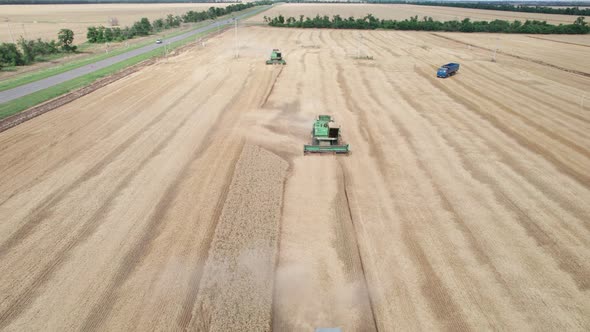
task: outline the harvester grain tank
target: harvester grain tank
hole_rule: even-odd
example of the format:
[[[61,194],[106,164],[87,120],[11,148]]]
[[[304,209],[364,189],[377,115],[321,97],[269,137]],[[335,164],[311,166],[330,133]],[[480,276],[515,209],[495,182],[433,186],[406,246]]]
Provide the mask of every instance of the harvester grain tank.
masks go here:
[[[444,78],[455,75],[458,71],[460,66],[460,64],[456,63],[449,63],[440,67],[437,72],[437,77],[442,78]]]
[[[286,61],[282,58],[282,53],[278,50],[280,49],[273,49],[271,53],[270,59],[266,61],[267,66],[268,65],[275,64],[286,65]]]
[[[313,126],[311,134],[312,140],[311,144],[308,145],[304,145],[304,153],[349,153],[349,145],[342,142],[340,126],[336,124],[330,115],[319,115],[316,119]]]

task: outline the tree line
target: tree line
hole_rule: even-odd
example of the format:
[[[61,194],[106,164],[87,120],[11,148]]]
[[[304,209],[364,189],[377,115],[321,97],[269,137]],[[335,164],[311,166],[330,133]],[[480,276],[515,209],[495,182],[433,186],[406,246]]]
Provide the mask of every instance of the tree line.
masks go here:
[[[123,27],[125,28],[115,27],[111,28],[102,26],[93,26],[87,27],[87,40],[89,43],[120,42],[124,40],[133,38],[137,36],[145,36],[155,32],[180,26],[181,22],[181,17],[169,14],[166,18],[162,19],[162,18],[155,20],[151,24],[148,18],[143,18],[139,21],[137,21],[130,27]]]
[[[571,24],[563,24],[555,25],[549,24],[545,21],[527,20],[524,23],[518,20],[512,22],[504,20],[484,21],[471,21],[468,17],[461,21],[456,20],[448,21],[436,21],[431,17],[425,17],[421,20],[416,16],[401,21],[395,20],[381,20],[369,14],[362,18],[343,18],[339,15],[335,15],[331,18],[327,16],[316,16],[312,18],[301,15],[297,18],[291,17],[286,18],[281,15],[272,18],[264,16],[264,20],[268,25],[276,27],[311,28],[356,29],[376,29],[430,31],[461,32],[482,32],[505,33],[548,34],[586,34],[590,32],[590,28],[583,17],[579,17]]]
[[[54,54],[75,52],[77,48],[73,43],[74,37],[74,32],[69,29],[61,29],[58,34],[58,40],[44,41],[39,38],[35,40],[26,40],[21,36],[17,43],[0,43],[0,68],[8,66],[18,66],[29,65],[44,56]]]
[[[428,6],[435,6],[454,7],[476,9],[505,11],[520,12],[567,15],[582,16],[590,16],[590,8],[580,8],[578,4],[566,3],[562,2],[546,3],[542,6],[538,5],[524,4],[515,5],[508,3],[473,2],[451,2],[429,1],[411,1],[389,0],[350,0],[349,3],[360,3],[358,2],[377,4],[404,4]],[[287,0],[284,2],[293,3],[335,3],[334,1],[326,0]],[[572,7],[558,8],[548,7],[549,5],[562,6],[567,5]]]
[[[169,14],[164,18],[157,19],[151,22],[145,17],[140,20],[135,22],[131,27],[127,26],[122,28],[118,27],[91,26],[87,28],[87,40],[91,43],[118,42],[140,36],[144,36],[167,29],[178,27],[183,23],[194,23],[212,19],[235,12],[261,5],[270,4],[270,1],[263,1],[259,2],[252,2],[244,4],[241,3],[229,5],[225,7],[211,7],[207,10],[201,11],[189,11],[181,16]]]
[[[555,8],[544,6],[516,5],[504,3],[500,4],[487,3],[483,2],[470,3],[466,2],[435,2],[419,1],[410,3],[410,4],[426,6],[438,6],[453,7],[477,9],[488,10],[508,11],[515,12],[539,13],[548,14],[556,14],[582,16],[590,16],[590,8],[579,8],[578,6],[563,8]],[[368,3],[385,3],[384,1],[376,0],[369,0]]]

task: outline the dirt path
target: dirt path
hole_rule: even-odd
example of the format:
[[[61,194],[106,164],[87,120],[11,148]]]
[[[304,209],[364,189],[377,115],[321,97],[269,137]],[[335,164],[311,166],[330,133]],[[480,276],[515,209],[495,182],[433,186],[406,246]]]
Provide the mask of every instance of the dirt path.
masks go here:
[[[527,329],[586,330],[590,328],[590,207],[590,116],[579,100],[590,86],[590,78],[514,57],[501,57],[491,63],[489,52],[425,33],[364,31],[361,51],[376,60],[356,60],[358,31],[249,28],[240,31],[240,59],[233,59],[233,34],[228,32],[199,47],[135,73],[60,108],[0,133],[0,270],[0,330],[89,330],[244,329],[244,317],[253,317],[259,330],[307,330],[320,326],[341,326],[346,331]],[[314,116],[325,113],[334,115],[353,151],[349,156],[302,156]],[[525,50],[518,49],[518,40],[511,44],[513,51],[557,66],[558,54],[542,52],[551,41],[528,39]],[[437,65],[458,60],[462,66],[459,75],[443,81],[434,77]],[[264,66],[264,60],[274,46],[285,53],[288,66]],[[563,57],[583,63],[581,45],[563,44]],[[226,282],[220,283],[218,259],[227,259],[231,271]],[[270,251],[248,256],[250,244],[265,242]]]

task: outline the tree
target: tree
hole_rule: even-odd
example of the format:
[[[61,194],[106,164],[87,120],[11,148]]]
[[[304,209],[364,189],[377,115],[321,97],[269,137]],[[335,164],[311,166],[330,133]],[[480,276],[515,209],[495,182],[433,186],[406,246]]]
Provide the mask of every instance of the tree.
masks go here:
[[[132,28],[133,28],[136,34],[142,36],[148,35],[150,34],[152,30],[152,26],[148,18],[143,17],[140,21],[135,22]]]
[[[472,32],[474,31],[474,27],[469,18],[466,18],[461,21],[461,26],[460,31],[463,32]]]
[[[97,29],[97,43],[102,43],[106,42],[105,37],[105,27],[103,26],[99,26]]]
[[[152,27],[148,18],[143,17],[140,21],[140,23],[144,32],[146,35],[150,33],[152,31]]]
[[[172,27],[180,27],[182,20],[180,16],[176,15],[176,17],[175,15],[172,21],[171,24]]]
[[[104,33],[104,39],[106,42],[110,42],[113,41],[114,37],[113,30],[110,28],[105,28]]]
[[[92,26],[91,26],[87,28],[87,38],[88,42],[93,43],[99,42],[98,41],[98,31],[96,27]]]
[[[130,39],[134,37],[135,36],[134,32],[131,28],[127,27],[126,27],[121,31],[121,35],[123,39]]]
[[[165,25],[164,23],[165,28],[167,28],[174,27],[176,22],[174,21],[176,21],[175,17],[171,14],[168,14],[165,19],[164,21]]]
[[[165,25],[164,20],[160,18],[153,21],[153,29],[156,31],[160,31],[165,28],[169,28],[170,27],[169,25]]]
[[[590,28],[585,21],[585,17],[578,17],[575,21],[571,27],[571,31],[572,29],[575,33],[584,34],[590,32]]]
[[[123,40],[124,38],[123,33],[121,29],[122,28],[116,27],[112,29],[113,37],[114,40],[119,42]]]
[[[75,51],[77,47],[73,45],[72,45],[74,38],[74,33],[72,30],[68,29],[61,29],[58,34],[58,41],[60,45],[62,50],[66,52],[73,52]]]
[[[207,12],[208,17],[213,19],[216,18],[217,15],[216,14],[215,7],[210,7]]]

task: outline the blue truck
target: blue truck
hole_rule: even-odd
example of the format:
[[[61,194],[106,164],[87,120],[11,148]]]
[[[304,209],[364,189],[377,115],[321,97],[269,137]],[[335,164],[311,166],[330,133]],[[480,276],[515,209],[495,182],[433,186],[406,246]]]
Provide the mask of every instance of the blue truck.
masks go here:
[[[460,66],[458,63],[449,63],[440,67],[437,72],[437,77],[442,78],[444,78],[455,75],[458,71]]]

